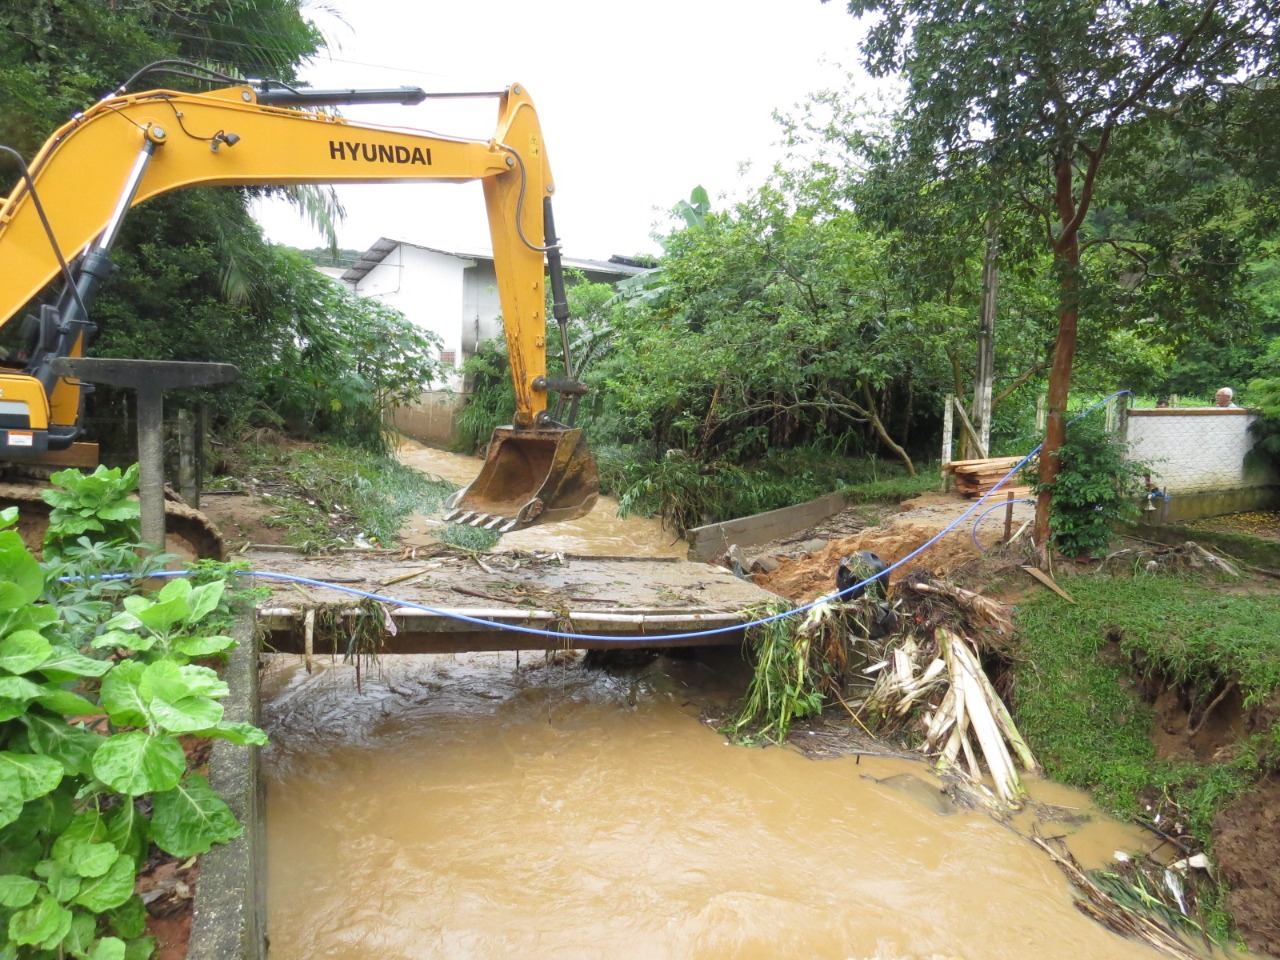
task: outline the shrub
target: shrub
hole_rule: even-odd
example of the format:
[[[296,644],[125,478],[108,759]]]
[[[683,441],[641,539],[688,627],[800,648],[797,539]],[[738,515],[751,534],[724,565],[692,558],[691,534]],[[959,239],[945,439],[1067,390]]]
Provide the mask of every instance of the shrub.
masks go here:
[[[1100,418],[1079,419],[1069,425],[1066,442],[1060,451],[1061,469],[1051,487],[1050,527],[1055,546],[1062,554],[1070,556],[1091,556],[1105,551],[1111,540],[1113,523],[1138,516],[1136,501],[1141,492],[1140,478],[1148,468],[1125,459],[1126,446],[1119,438],[1108,432]],[[1037,491],[1044,488],[1037,483]]]

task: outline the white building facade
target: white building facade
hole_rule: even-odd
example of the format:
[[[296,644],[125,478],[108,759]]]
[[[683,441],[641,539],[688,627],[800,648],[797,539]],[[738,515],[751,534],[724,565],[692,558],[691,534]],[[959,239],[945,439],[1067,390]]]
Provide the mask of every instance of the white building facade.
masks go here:
[[[466,388],[460,368],[483,341],[502,336],[501,310],[492,255],[443,250],[385,237],[369,248],[354,265],[342,272],[340,280],[361,297],[376,297],[405,315],[411,322],[441,338],[441,361],[455,372],[444,382],[428,385],[418,405],[397,411],[394,425],[411,436],[431,442],[446,443],[452,438],[454,417],[462,404]],[[565,271],[580,271],[590,281],[611,284],[646,271],[630,259],[616,257],[607,261],[564,259]]]

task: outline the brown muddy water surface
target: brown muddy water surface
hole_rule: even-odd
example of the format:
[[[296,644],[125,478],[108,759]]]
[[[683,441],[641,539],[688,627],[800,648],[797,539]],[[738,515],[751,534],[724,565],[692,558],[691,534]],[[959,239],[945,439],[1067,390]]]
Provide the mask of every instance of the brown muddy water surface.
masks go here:
[[[310,677],[296,658],[276,657],[264,679],[265,723],[273,742],[267,753],[270,935],[272,958],[467,958],[510,957],[715,958],[1045,958],[1116,960],[1154,955],[1102,929],[1075,910],[1063,875],[1028,841],[984,815],[933,803],[922,763],[866,757],[812,760],[791,749],[734,747],[697,718],[701,708],[739,695],[745,675],[734,650],[694,660],[659,659],[645,668],[611,673],[547,661],[542,654],[495,654],[384,658],[382,670],[357,694],[349,667],[321,665]],[[1077,856],[1096,867],[1118,848],[1133,850],[1148,842],[1142,835],[1099,819],[1080,828],[1042,826],[1044,832],[1077,831]],[[1051,801],[1085,808],[1080,796],[1048,785]]]
[[[1108,932],[1076,911],[1065,877],[1027,840],[986,816],[941,802],[924,764],[875,757],[810,760],[794,749],[734,747],[699,718],[704,709],[722,707],[743,693],[748,675],[737,650],[724,648],[690,659],[661,658],[630,669],[588,670],[575,655],[557,659],[540,653],[384,657],[358,693],[351,668],[321,660],[308,676],[299,657],[273,657],[263,681],[264,724],[273,741],[267,751],[270,956],[275,960],[437,958],[827,958],[875,960],[1129,960],[1156,955]],[[503,540],[503,547],[617,555],[683,555],[683,547],[648,521],[617,521],[606,509],[573,524],[535,528]],[[1104,864],[1116,849],[1149,850],[1149,837],[1094,815],[1083,826],[1040,825],[1045,834],[1069,833],[1073,850],[1087,868]],[[461,484],[475,474],[479,460],[405,449],[404,462]],[[1032,786],[1042,800],[1089,814],[1087,799],[1051,783]],[[432,519],[419,517],[409,527],[429,532]]]

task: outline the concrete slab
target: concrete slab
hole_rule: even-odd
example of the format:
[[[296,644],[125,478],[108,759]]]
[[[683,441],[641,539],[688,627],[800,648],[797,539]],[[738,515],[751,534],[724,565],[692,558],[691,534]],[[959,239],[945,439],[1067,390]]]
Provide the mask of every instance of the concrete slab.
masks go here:
[[[268,632],[266,643],[280,652],[307,652],[306,612],[321,607],[353,608],[360,598],[354,591],[379,595],[396,631],[385,636],[383,653],[438,653],[483,650],[544,649],[557,646],[590,649],[624,646],[684,646],[740,643],[748,611],[777,596],[722,568],[703,563],[661,558],[586,557],[556,554],[474,554],[443,549],[428,556],[411,557],[395,552],[357,551],[334,557],[310,557],[276,551],[249,552],[243,556],[257,572],[331,582],[336,589],[264,577],[259,583],[271,589],[271,597],[259,605],[259,620]],[[565,635],[559,639],[506,629],[512,625],[529,631],[550,630]],[[330,653],[332,640],[315,639],[313,653]],[[719,631],[706,637],[698,633],[705,630]]]

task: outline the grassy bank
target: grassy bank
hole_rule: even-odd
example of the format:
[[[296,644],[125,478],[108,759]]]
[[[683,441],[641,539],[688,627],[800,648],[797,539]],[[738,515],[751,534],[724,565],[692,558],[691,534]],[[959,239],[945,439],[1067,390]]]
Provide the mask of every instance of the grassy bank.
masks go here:
[[[283,529],[285,542],[305,551],[319,551],[361,543],[392,544],[405,521],[414,512],[436,510],[456,487],[445,481],[429,478],[394,459],[340,445],[310,444],[242,443],[225,456],[224,474],[210,486],[253,487],[274,504],[273,514],[264,523]]]
[[[902,465],[863,456],[846,456],[811,447],[782,450],[746,464],[699,460],[675,450],[660,460],[648,459],[632,448],[606,447],[595,451],[600,469],[602,491],[618,498],[623,514],[661,517],[669,527],[682,533],[689,527],[735,519],[806,502],[836,491],[844,491],[852,503],[899,501],[939,488],[937,465],[918,465],[916,477],[910,476]]]
[[[1233,682],[1247,712],[1265,702],[1280,685],[1280,606],[1272,593],[1248,595],[1238,588],[1185,576],[1137,574],[1131,575],[1090,574],[1065,582],[1077,603],[1072,605],[1045,590],[1019,604],[1017,621],[1025,660],[1016,666],[1015,716],[1050,778],[1092,789],[1103,808],[1125,819],[1173,823],[1211,851],[1213,817],[1252,782],[1261,766],[1272,764],[1278,752],[1276,728],[1254,734],[1207,763],[1158,758],[1153,739],[1156,716],[1148,695],[1156,689],[1181,689],[1190,696],[1197,717],[1226,685]],[[1219,908],[1207,917],[1220,935],[1225,932],[1226,919]]]

